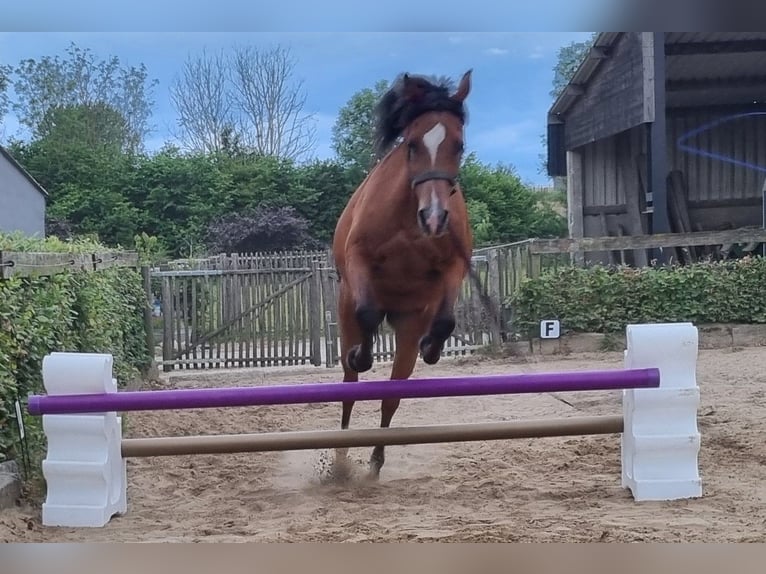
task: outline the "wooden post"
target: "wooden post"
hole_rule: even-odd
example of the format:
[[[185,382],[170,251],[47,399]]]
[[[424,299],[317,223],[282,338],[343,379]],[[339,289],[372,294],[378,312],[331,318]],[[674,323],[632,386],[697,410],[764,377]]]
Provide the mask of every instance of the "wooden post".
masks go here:
[[[645,69],[644,94],[651,93],[653,111],[648,112],[653,118],[648,125],[648,185],[652,200],[652,233],[667,233],[671,232],[668,214],[667,189],[667,136],[666,123],[665,70],[664,32],[644,33],[644,44],[651,44],[651,50],[645,50],[644,65]],[[654,258],[661,263],[667,262],[669,253],[658,249],[654,254]],[[647,52],[652,55],[646,57]]]
[[[311,267],[312,272],[309,281],[309,320],[310,350],[311,364],[315,366],[320,366],[322,361],[321,356],[321,284],[319,274],[319,265],[316,260],[311,260]]]
[[[573,239],[580,239],[584,236],[583,189],[582,156],[581,152],[571,151],[567,151],[567,200],[568,222],[569,237]],[[576,264],[581,266],[584,262],[584,252],[576,252],[572,254],[572,261]]]
[[[145,294],[144,317],[145,343],[150,359],[150,370],[154,365],[154,344],[153,329],[152,312],[153,302],[151,290],[151,276],[149,266],[141,266],[141,272]],[[148,373],[148,369],[147,372],[142,373],[145,377]]]
[[[322,297],[324,312],[324,332],[326,351],[326,356],[325,363],[328,368],[335,366],[339,358],[338,352],[337,299],[337,289],[333,281],[331,268],[322,268]]]
[[[162,313],[163,335],[162,356],[164,361],[170,361],[173,357],[173,304],[170,286],[171,277],[167,276],[162,278],[162,298],[161,305]],[[163,371],[168,372],[174,368],[168,364],[163,364]]]
[[[497,311],[497,317],[490,317],[490,343],[493,347],[498,345],[502,342],[503,322],[503,302],[500,295],[500,273],[499,260],[497,248],[488,251],[487,255],[488,261],[487,290],[487,294],[489,298],[493,303]],[[491,308],[486,311],[491,312]]]

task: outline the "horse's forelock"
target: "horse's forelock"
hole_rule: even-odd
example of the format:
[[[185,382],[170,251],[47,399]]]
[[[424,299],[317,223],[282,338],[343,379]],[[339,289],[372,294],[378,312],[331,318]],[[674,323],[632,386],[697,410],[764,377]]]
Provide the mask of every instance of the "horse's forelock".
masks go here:
[[[466,111],[463,103],[454,100],[449,96],[454,90],[454,84],[449,78],[443,77],[436,79],[420,76],[409,76],[407,82],[417,82],[419,91],[417,99],[413,100],[405,94],[405,75],[401,74],[378,103],[375,110],[376,121],[375,132],[375,144],[377,156],[382,156],[401,134],[407,126],[419,116],[425,113],[433,111],[446,111],[455,114],[462,122],[466,122]]]

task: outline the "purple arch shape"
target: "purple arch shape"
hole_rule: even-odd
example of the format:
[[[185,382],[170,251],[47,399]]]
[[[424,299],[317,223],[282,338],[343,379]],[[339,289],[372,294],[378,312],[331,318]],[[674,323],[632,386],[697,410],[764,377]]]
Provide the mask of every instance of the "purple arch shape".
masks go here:
[[[684,151],[709,158],[734,164],[761,172],[766,174],[766,167],[740,160],[735,159],[724,155],[706,151],[690,146],[684,144],[683,142],[688,139],[710,129],[728,121],[745,117],[766,115],[766,111],[760,112],[750,112],[732,115],[717,119],[692,130],[678,138],[676,144],[678,148]]]

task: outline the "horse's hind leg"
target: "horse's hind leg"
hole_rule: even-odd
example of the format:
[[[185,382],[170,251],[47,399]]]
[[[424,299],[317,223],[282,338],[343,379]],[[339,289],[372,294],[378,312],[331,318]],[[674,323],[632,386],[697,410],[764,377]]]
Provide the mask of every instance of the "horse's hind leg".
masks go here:
[[[430,322],[430,318],[420,314],[414,314],[403,316],[399,316],[389,319],[395,331],[395,341],[396,347],[390,379],[408,379],[412,373],[418,356],[418,341],[427,328]],[[381,402],[381,428],[389,427],[392,419],[399,406],[399,399],[386,399]],[[372,478],[377,478],[385,461],[385,445],[376,445],[373,450],[370,460],[370,474]]]

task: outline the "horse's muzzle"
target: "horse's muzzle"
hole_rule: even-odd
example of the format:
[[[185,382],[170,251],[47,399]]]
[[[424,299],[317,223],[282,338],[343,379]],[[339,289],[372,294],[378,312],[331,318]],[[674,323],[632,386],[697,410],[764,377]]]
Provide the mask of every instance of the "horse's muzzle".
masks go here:
[[[444,232],[447,224],[449,212],[434,202],[431,206],[418,210],[418,222],[421,229],[426,235],[438,236]]]

